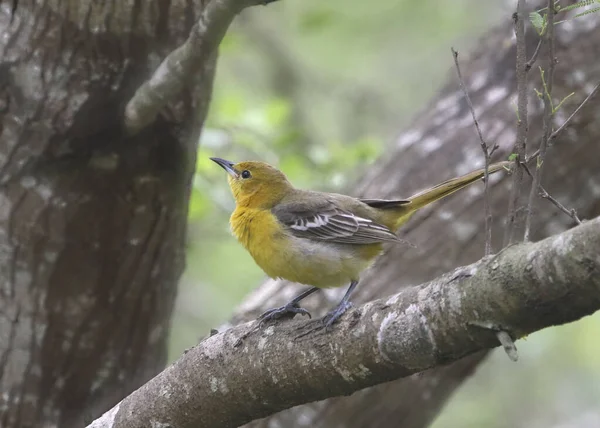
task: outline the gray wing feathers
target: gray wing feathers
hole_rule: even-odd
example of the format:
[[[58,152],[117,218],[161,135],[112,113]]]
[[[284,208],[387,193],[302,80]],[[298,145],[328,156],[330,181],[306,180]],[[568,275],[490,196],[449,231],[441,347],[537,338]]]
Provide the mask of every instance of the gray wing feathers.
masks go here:
[[[273,213],[278,219],[283,224],[296,236],[304,238],[334,243],[353,244],[361,245],[379,243],[389,241],[401,241],[390,229],[385,226],[377,223],[370,219],[362,217],[336,207],[332,201],[326,201],[317,209],[311,210],[301,204],[285,204],[274,209]]]

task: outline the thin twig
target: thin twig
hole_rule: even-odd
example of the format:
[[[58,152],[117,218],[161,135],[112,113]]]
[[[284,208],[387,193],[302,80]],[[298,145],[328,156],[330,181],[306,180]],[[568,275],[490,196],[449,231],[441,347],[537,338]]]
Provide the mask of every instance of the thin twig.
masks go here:
[[[553,145],[553,141],[569,126],[573,119],[586,104],[599,92],[600,88],[600,83],[598,83],[589,94],[579,105],[568,118],[564,121],[562,125],[551,134],[549,138],[548,145],[550,147]],[[527,162],[535,158],[541,153],[539,149],[527,158]]]
[[[153,122],[161,109],[170,102],[180,93],[196,72],[214,53],[221,41],[234,17],[245,8],[260,4],[266,4],[276,0],[210,0],[206,5],[198,21],[194,24],[186,41],[167,56],[155,71],[151,78],[140,86],[125,108],[124,123],[126,130],[131,134],[135,134]]]
[[[512,361],[516,362],[518,359],[518,352],[515,344],[512,338],[510,333],[499,326],[495,322],[475,320],[477,321],[471,321],[466,324],[487,330],[490,330],[494,332],[498,340],[503,347],[507,355]]]
[[[489,167],[491,154],[487,144],[484,139],[467,89],[462,75],[458,60],[458,52],[451,48],[460,85],[466,99],[468,107],[472,116],[475,127],[479,137],[481,149],[483,150],[485,164],[484,171],[484,205],[485,227],[485,256],[491,254],[492,250],[492,232],[491,228],[492,222],[492,216],[489,197]],[[491,151],[495,151],[495,144]]]
[[[547,76],[544,76],[544,71],[540,69],[543,85],[542,92],[544,105],[543,122],[543,136],[540,144],[539,153],[536,164],[536,169],[532,181],[526,213],[524,240],[526,242],[530,240],[531,231],[531,227],[536,199],[539,195],[545,159],[549,141],[552,131],[552,120],[555,112],[552,100],[552,94],[553,80],[556,62],[555,58],[554,35],[554,19],[555,15],[554,4],[554,0],[548,0],[546,20],[547,24],[545,33],[543,38],[547,46],[548,58],[548,65]]]
[[[532,56],[526,65],[526,71],[528,71],[532,68],[536,61],[540,51],[540,49],[543,43],[543,39],[540,39]]]
[[[525,35],[525,21],[527,16],[526,9],[526,0],[518,0],[517,11],[513,16],[516,36],[516,73],[518,98],[517,105],[517,134],[513,152],[516,157],[513,186],[509,203],[507,227],[504,240],[505,246],[514,242],[515,230],[520,222],[517,218],[521,207],[521,190],[523,179],[523,170],[520,166],[521,161],[525,160],[526,155],[528,124],[528,116],[527,105],[528,101],[527,82],[527,61]]]
[[[576,210],[572,208],[573,209],[568,209],[557,200],[549,194],[545,188],[540,184],[539,188],[539,197],[547,200],[557,207],[561,211],[571,218],[578,224],[582,223],[577,214]],[[533,178],[533,175],[528,167],[526,163],[523,163],[523,167],[529,176]]]
[[[582,222],[579,218],[575,209],[568,209],[553,197],[540,185],[540,192],[539,196],[544,199],[546,199],[554,205],[560,210],[574,220],[578,224],[582,224]]]
[[[514,362],[518,361],[518,352],[515,344],[509,333],[505,331],[501,330],[496,333],[496,335],[499,341],[503,347],[508,357]]]

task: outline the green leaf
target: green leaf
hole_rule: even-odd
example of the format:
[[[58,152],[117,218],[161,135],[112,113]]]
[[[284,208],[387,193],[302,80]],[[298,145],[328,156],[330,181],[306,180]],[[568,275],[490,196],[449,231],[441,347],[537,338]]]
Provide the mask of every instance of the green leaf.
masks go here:
[[[545,21],[545,17],[540,14],[540,13],[536,11],[530,13],[530,20],[532,24],[538,33],[538,34],[542,34],[545,28],[546,23]]]
[[[509,161],[514,161],[518,158],[518,154],[516,153],[511,153],[508,158]]]

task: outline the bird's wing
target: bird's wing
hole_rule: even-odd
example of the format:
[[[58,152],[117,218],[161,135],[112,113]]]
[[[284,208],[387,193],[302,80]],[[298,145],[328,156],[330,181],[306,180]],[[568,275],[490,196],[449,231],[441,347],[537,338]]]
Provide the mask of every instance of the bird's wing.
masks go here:
[[[390,229],[368,218],[362,217],[338,207],[331,201],[324,200],[315,206],[300,202],[296,202],[280,205],[273,209],[273,213],[276,217],[293,235],[303,238],[334,243],[364,245],[389,241],[396,242],[401,241]]]

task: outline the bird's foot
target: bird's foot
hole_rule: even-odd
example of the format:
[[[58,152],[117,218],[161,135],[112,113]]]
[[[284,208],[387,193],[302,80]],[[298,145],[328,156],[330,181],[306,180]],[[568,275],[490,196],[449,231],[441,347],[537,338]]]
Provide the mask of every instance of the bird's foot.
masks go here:
[[[352,307],[352,303],[348,301],[343,301],[331,311],[324,316],[321,320],[326,330],[329,331],[331,327],[348,309]]]
[[[319,331],[324,330],[327,332],[331,331],[332,326],[348,309],[352,307],[352,302],[340,302],[340,304],[322,318],[314,321],[310,324],[301,327],[302,332],[295,336],[294,340],[297,340]]]
[[[300,307],[298,303],[289,303],[285,305],[278,308],[269,309],[259,316],[258,319],[262,325],[272,320],[276,320],[284,318],[293,318],[297,314],[305,315],[311,318],[311,315],[309,311],[305,309]]]
[[[308,310],[300,307],[298,303],[291,302],[283,306],[276,308],[270,309],[261,314],[257,319],[258,323],[250,330],[244,334],[235,342],[234,347],[240,346],[247,337],[258,331],[267,323],[272,320],[276,320],[284,318],[292,318],[297,314],[306,315],[311,319],[311,315]]]

